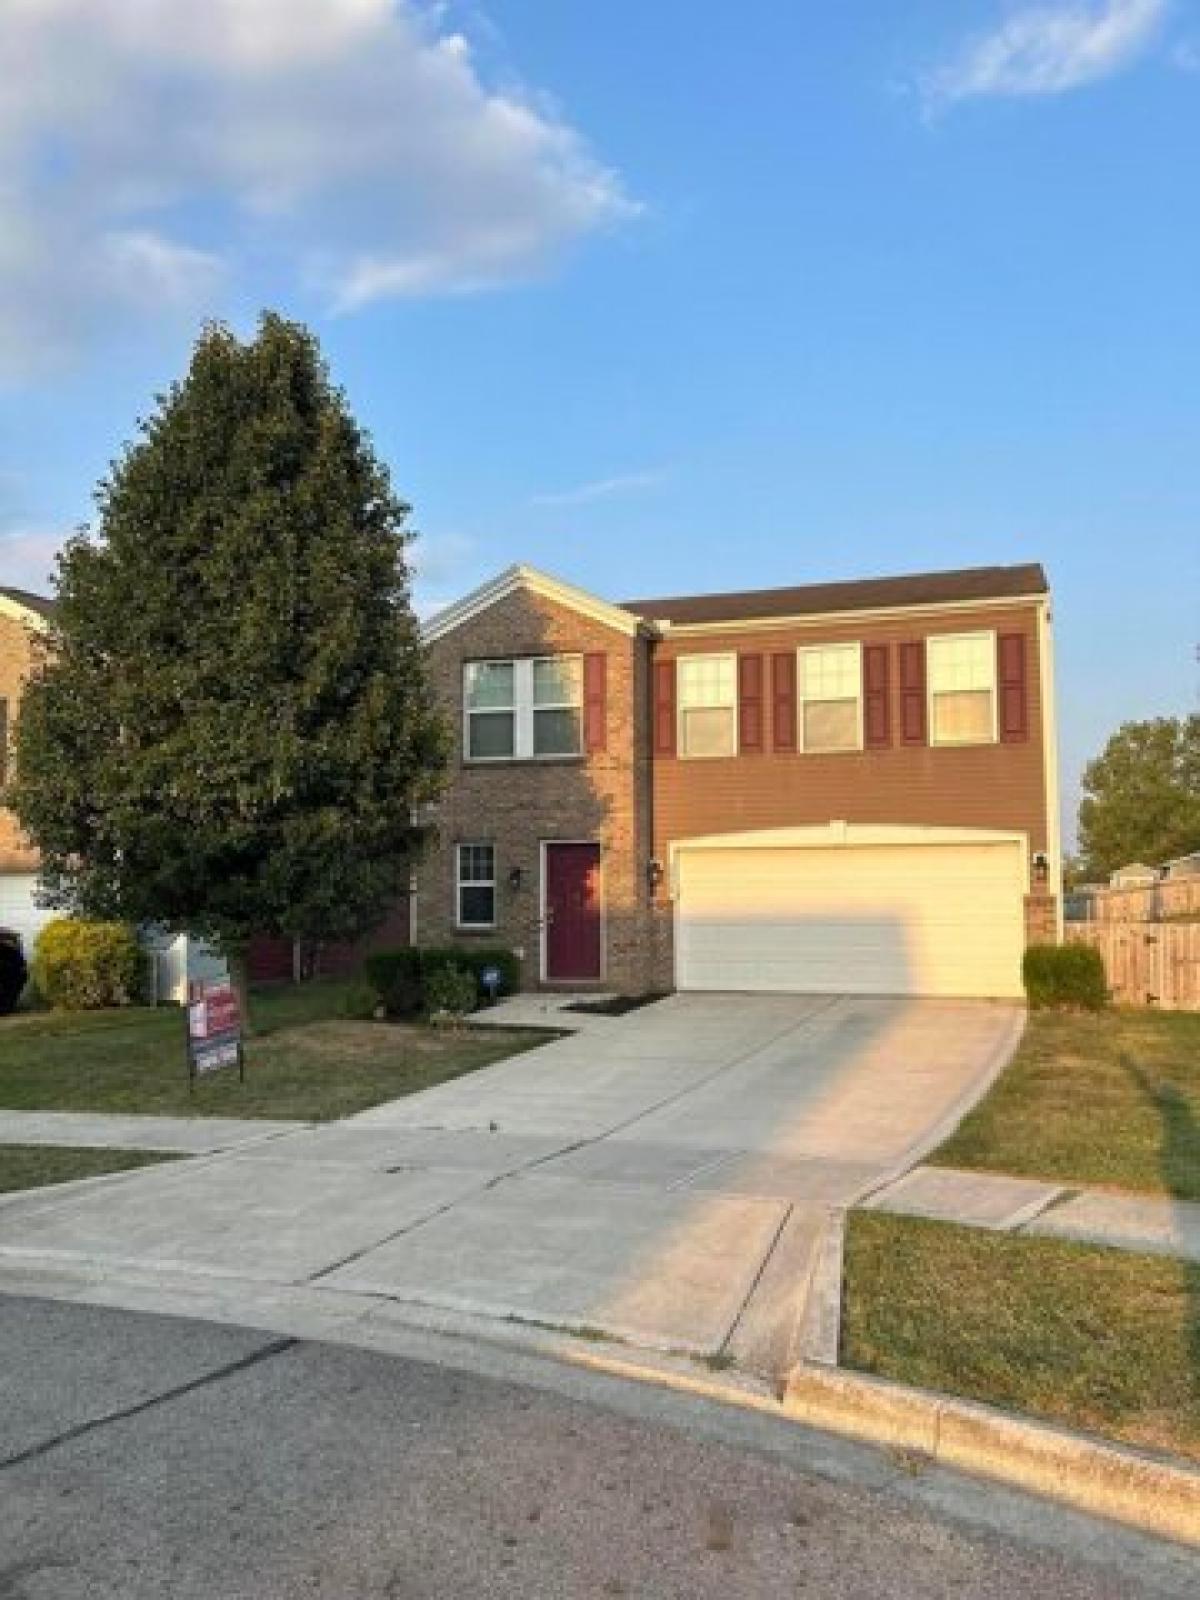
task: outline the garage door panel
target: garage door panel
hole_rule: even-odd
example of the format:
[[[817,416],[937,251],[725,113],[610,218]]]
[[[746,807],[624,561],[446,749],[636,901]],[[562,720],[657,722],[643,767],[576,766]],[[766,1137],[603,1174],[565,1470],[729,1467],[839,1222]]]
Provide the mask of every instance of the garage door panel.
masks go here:
[[[679,983],[682,988],[829,993],[904,993],[958,996],[1018,994],[1022,928],[1021,854],[1016,844],[890,847],[701,849],[681,852],[679,860]]]

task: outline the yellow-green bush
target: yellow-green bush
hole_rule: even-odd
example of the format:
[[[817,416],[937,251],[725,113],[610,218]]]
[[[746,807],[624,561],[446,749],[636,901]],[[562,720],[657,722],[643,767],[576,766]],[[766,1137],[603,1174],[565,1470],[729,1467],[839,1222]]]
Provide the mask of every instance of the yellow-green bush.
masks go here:
[[[32,965],[32,979],[42,999],[55,1010],[99,1009],[136,1003],[142,995],[146,962],[133,930],[124,924],[86,921],[74,918],[60,918],[45,925],[36,941]]]

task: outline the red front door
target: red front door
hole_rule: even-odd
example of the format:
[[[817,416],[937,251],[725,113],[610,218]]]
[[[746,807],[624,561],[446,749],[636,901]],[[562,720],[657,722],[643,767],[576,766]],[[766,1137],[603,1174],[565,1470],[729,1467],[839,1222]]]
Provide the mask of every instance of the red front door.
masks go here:
[[[599,846],[595,844],[549,843],[545,844],[545,975],[548,980],[595,980],[601,976],[601,899]]]

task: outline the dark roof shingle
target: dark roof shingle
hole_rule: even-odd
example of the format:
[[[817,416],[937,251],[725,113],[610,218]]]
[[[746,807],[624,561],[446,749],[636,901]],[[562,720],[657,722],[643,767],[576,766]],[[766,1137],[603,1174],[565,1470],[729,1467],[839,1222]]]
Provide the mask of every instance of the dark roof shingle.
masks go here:
[[[643,599],[621,602],[625,609],[649,620],[681,624],[714,623],[906,606],[933,605],[985,599],[1019,598],[1047,593],[1048,583],[1041,564],[987,567],[728,593]]]
[[[0,594],[45,618],[50,618],[54,613],[55,608],[53,599],[17,588],[0,586]]]

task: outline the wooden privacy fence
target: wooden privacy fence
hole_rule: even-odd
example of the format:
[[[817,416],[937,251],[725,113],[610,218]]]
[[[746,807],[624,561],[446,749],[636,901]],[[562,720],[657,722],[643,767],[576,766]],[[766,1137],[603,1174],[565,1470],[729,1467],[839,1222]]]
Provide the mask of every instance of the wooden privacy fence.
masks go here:
[[[1067,923],[1065,933],[1068,942],[1088,943],[1100,951],[1114,999],[1118,1004],[1176,1010],[1200,1011],[1200,924],[1130,923]]]
[[[1108,923],[1158,921],[1166,918],[1200,916],[1200,875],[1191,877],[1168,880],[1137,888],[1108,888],[1097,891],[1090,898],[1086,920]]]

